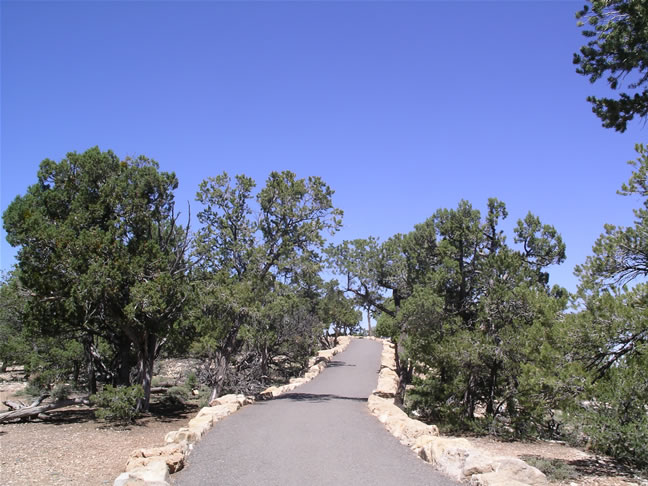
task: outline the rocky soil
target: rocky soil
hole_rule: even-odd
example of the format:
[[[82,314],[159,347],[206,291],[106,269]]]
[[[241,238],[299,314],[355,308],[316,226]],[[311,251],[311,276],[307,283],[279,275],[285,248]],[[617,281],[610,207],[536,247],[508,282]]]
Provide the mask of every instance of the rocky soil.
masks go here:
[[[150,416],[138,420],[137,425],[122,427],[108,426],[95,420],[93,412],[85,407],[52,412],[52,419],[47,422],[38,421],[0,425],[0,468],[3,486],[42,485],[111,485],[116,477],[124,470],[128,456],[136,448],[163,445],[165,433],[186,425],[195,410],[173,416]]]
[[[550,484],[558,486],[628,486],[633,485],[648,486],[648,480],[640,477],[636,473],[608,458],[601,456],[556,442],[541,441],[529,442],[502,442],[486,437],[476,438],[470,437],[469,439],[472,444],[494,455],[518,456],[528,462],[530,457],[551,460],[556,464],[567,466],[563,469],[573,472],[573,477],[562,480],[553,480]]]
[[[74,406],[50,412],[50,419],[43,421],[38,419],[22,423],[0,424],[0,478],[3,486],[44,485],[111,485],[116,477],[124,470],[129,455],[137,448],[163,445],[165,434],[186,425],[197,411],[197,407],[193,406],[183,411],[164,409],[153,404],[151,414],[137,420],[136,424],[125,426],[113,426],[96,420],[93,409],[85,406]],[[20,395],[26,386],[20,369],[0,374],[0,402],[11,399],[29,402],[30,398]],[[163,365],[164,376],[174,379],[185,373],[187,367],[181,362],[172,361]],[[0,412],[7,409],[0,404]]]

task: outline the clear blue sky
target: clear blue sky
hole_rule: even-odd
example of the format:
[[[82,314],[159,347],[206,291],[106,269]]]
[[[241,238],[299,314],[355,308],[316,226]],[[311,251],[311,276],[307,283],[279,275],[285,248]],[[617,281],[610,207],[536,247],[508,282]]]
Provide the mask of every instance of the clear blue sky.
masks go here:
[[[509,206],[509,227],[530,210],[559,229],[567,244],[568,262],[552,271],[551,281],[575,290],[574,265],[583,262],[604,223],[629,224],[638,201],[614,193],[631,172],[625,161],[635,158],[633,145],[646,139],[642,122],[636,121],[624,135],[602,128],[585,99],[588,94],[605,92],[575,73],[571,56],[584,42],[573,15],[584,2],[109,2],[1,2],[1,210],[36,180],[37,166],[43,158],[62,159],[68,151],[83,151],[92,146],[113,150],[120,156],[145,154],[179,176],[178,205],[183,212],[201,180],[225,171],[250,175],[261,184],[271,170],[291,169],[300,176],[319,175],[336,191],[334,202],[345,211],[344,228],[336,240],[407,232],[442,207],[455,207],[462,197],[483,210],[488,197],[498,197]],[[13,265],[15,250],[7,245],[2,233],[2,269]]]

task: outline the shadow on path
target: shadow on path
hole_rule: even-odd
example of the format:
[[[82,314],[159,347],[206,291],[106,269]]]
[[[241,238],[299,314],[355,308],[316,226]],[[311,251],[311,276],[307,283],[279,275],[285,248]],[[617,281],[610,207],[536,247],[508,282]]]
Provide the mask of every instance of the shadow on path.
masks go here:
[[[327,364],[327,368],[344,367],[354,367],[357,365],[353,364],[349,364],[343,361],[331,361]]]
[[[342,396],[331,394],[321,394],[299,393],[286,393],[274,398],[273,400],[287,400],[298,401],[317,402],[321,402],[333,400],[345,400],[361,402],[367,402],[369,398],[349,397]]]

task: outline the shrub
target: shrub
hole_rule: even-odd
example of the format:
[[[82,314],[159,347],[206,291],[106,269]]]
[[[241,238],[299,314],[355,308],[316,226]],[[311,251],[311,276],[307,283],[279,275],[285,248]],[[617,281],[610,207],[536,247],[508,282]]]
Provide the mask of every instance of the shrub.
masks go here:
[[[195,389],[198,389],[199,385],[198,379],[196,373],[192,371],[187,375],[186,379],[185,386],[191,391]]]
[[[534,456],[521,456],[521,458],[530,465],[538,469],[545,474],[550,481],[565,481],[579,478],[578,475],[574,467],[563,460],[557,459],[545,458]]]
[[[126,423],[133,422],[138,415],[137,404],[138,400],[144,397],[144,389],[139,385],[127,387],[114,387],[108,384],[102,391],[91,396],[92,403],[97,407],[96,416],[101,420]]]
[[[199,394],[197,398],[199,407],[204,407],[209,406],[209,399],[211,395],[211,388],[208,387],[203,385],[204,386],[201,386],[199,390]]]
[[[178,405],[185,405],[185,403],[190,397],[190,392],[187,388],[180,386],[175,386],[168,389],[166,395],[168,400]]]
[[[64,400],[68,398],[72,392],[72,386],[65,384],[59,384],[54,387],[51,393],[52,398],[56,401]]]
[[[620,461],[644,471],[648,471],[648,448],[645,441],[648,436],[648,410],[645,405],[648,401],[648,378],[645,371],[648,367],[648,355],[640,355],[609,370],[607,376],[597,382],[593,388],[590,401],[583,403],[581,407],[572,411],[570,418],[573,425],[574,435],[585,437],[593,450],[611,456]]]
[[[34,398],[38,397],[43,394],[47,390],[39,384],[32,381],[29,381],[26,387],[22,390],[16,393],[16,396],[21,396],[25,397]]]

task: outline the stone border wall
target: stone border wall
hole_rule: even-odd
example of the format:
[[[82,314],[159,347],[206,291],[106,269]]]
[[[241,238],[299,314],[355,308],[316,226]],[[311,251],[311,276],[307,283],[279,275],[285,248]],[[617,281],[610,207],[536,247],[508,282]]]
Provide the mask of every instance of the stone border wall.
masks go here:
[[[402,443],[408,446],[424,460],[432,464],[439,471],[456,480],[476,486],[519,486],[523,485],[542,486],[548,483],[546,476],[538,469],[517,458],[507,456],[499,457],[493,456],[473,446],[468,440],[461,438],[448,438],[440,437],[437,427],[411,418],[395,404],[395,398],[399,384],[399,378],[396,372],[395,345],[386,340],[381,340],[383,344],[380,369],[377,387],[369,398],[368,406],[372,414]]]
[[[319,351],[317,356],[310,358],[307,371],[303,376],[290,379],[289,383],[281,386],[271,386],[255,397],[230,394],[215,399],[206,407],[202,408],[193,419],[189,421],[188,426],[168,433],[165,437],[165,446],[136,450],[131,453],[126,465],[126,471],[118,476],[112,486],[170,486],[170,475],[182,469],[186,459],[197,442],[212,428],[214,424],[246,405],[258,400],[270,399],[292,390],[316,377],[324,369],[334,356],[347,348],[352,338],[351,336],[343,336],[338,338],[338,345],[331,349]]]

